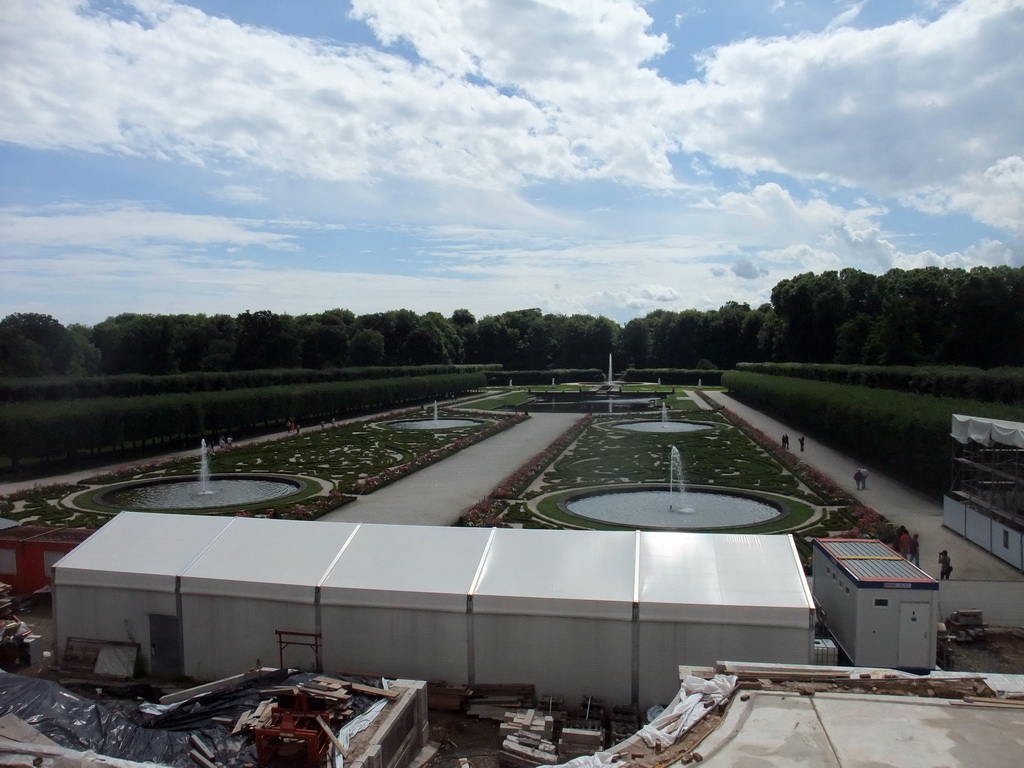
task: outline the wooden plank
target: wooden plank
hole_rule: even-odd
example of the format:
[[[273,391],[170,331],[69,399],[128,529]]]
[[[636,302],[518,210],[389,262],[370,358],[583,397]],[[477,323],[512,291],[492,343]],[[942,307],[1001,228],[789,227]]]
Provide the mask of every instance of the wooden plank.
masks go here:
[[[329,738],[339,754],[344,754],[344,748],[343,746],[331,729],[324,721],[321,716],[317,715],[316,721],[321,728]]]
[[[384,697],[391,699],[397,698],[402,695],[400,691],[387,690],[355,683],[352,683],[349,688],[354,692]]]

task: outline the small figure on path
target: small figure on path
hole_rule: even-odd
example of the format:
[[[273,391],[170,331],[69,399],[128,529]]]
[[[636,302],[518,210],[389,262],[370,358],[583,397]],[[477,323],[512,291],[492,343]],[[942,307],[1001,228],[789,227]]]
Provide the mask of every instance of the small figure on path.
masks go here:
[[[953,570],[950,558],[946,550],[942,550],[939,555],[938,560],[940,567],[940,579],[944,580],[948,580]]]
[[[787,450],[789,449],[789,438],[788,434],[783,434],[781,443],[783,448]]]
[[[856,484],[856,489],[860,490],[863,486],[864,482],[864,477],[861,469],[857,469],[853,476]]]
[[[909,543],[908,556],[908,560],[916,566],[920,568],[920,555],[919,534],[913,534]]]
[[[805,437],[801,435],[798,439],[800,450],[802,453],[804,451],[805,441]]]
[[[868,469],[864,467],[857,469],[861,476],[861,489],[867,490]]]
[[[898,552],[902,558],[907,559],[909,554],[911,538],[906,528],[902,526],[900,526],[898,534],[897,544]]]

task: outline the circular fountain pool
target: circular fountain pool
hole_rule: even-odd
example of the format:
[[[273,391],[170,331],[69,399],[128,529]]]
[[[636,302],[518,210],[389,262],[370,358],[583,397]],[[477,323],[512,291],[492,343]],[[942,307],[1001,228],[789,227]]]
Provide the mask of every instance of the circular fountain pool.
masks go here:
[[[634,486],[589,492],[571,497],[558,504],[563,510],[575,516],[592,521],[645,529],[697,530],[741,527],[755,525],[783,517],[785,513],[779,506],[762,498],[722,491],[670,491],[666,488],[639,488]]]
[[[442,418],[440,419],[428,419],[391,422],[387,425],[393,429],[413,430],[440,430],[462,428],[478,425],[480,421],[468,419]]]
[[[220,477],[214,476],[204,484],[193,478],[164,479],[155,481],[119,485],[103,491],[94,498],[96,503],[122,510],[193,510],[256,504],[278,500],[300,492],[304,486],[300,481],[262,476]]]
[[[695,422],[666,420],[660,421],[648,421],[623,422],[612,425],[613,428],[629,431],[651,433],[685,433],[709,430],[714,429],[713,425]]]

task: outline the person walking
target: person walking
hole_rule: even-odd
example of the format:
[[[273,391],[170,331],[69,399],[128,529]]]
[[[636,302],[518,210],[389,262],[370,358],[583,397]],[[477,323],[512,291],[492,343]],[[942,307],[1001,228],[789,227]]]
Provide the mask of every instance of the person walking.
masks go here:
[[[781,443],[783,448],[787,451],[789,448],[789,438],[788,433],[784,433],[782,437]]]
[[[857,490],[862,489],[864,480],[862,472],[859,468],[854,473],[853,477],[855,481]]]
[[[917,567],[920,567],[920,551],[919,534],[915,533],[912,536],[909,543],[908,554],[908,560]]]
[[[938,560],[940,567],[940,579],[944,580],[948,580],[951,574],[953,569],[950,558],[946,550],[942,550],[939,555]]]
[[[868,469],[864,467],[857,469],[861,476],[861,483],[860,488],[864,490],[868,489],[867,488]]]
[[[804,451],[805,440],[805,436],[800,436],[798,439],[799,444],[800,448],[800,452]]]

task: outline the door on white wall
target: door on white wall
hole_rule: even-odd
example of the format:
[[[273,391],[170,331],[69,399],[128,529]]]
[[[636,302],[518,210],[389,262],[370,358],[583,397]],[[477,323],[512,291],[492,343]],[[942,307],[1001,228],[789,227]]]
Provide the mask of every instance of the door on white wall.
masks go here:
[[[182,675],[178,620],[176,616],[149,614],[150,626],[150,670],[153,675],[160,677],[174,677]]]
[[[896,667],[912,667],[933,666],[926,662],[929,658],[927,646],[929,635],[930,604],[925,602],[905,602],[900,604],[900,618],[897,661]]]

